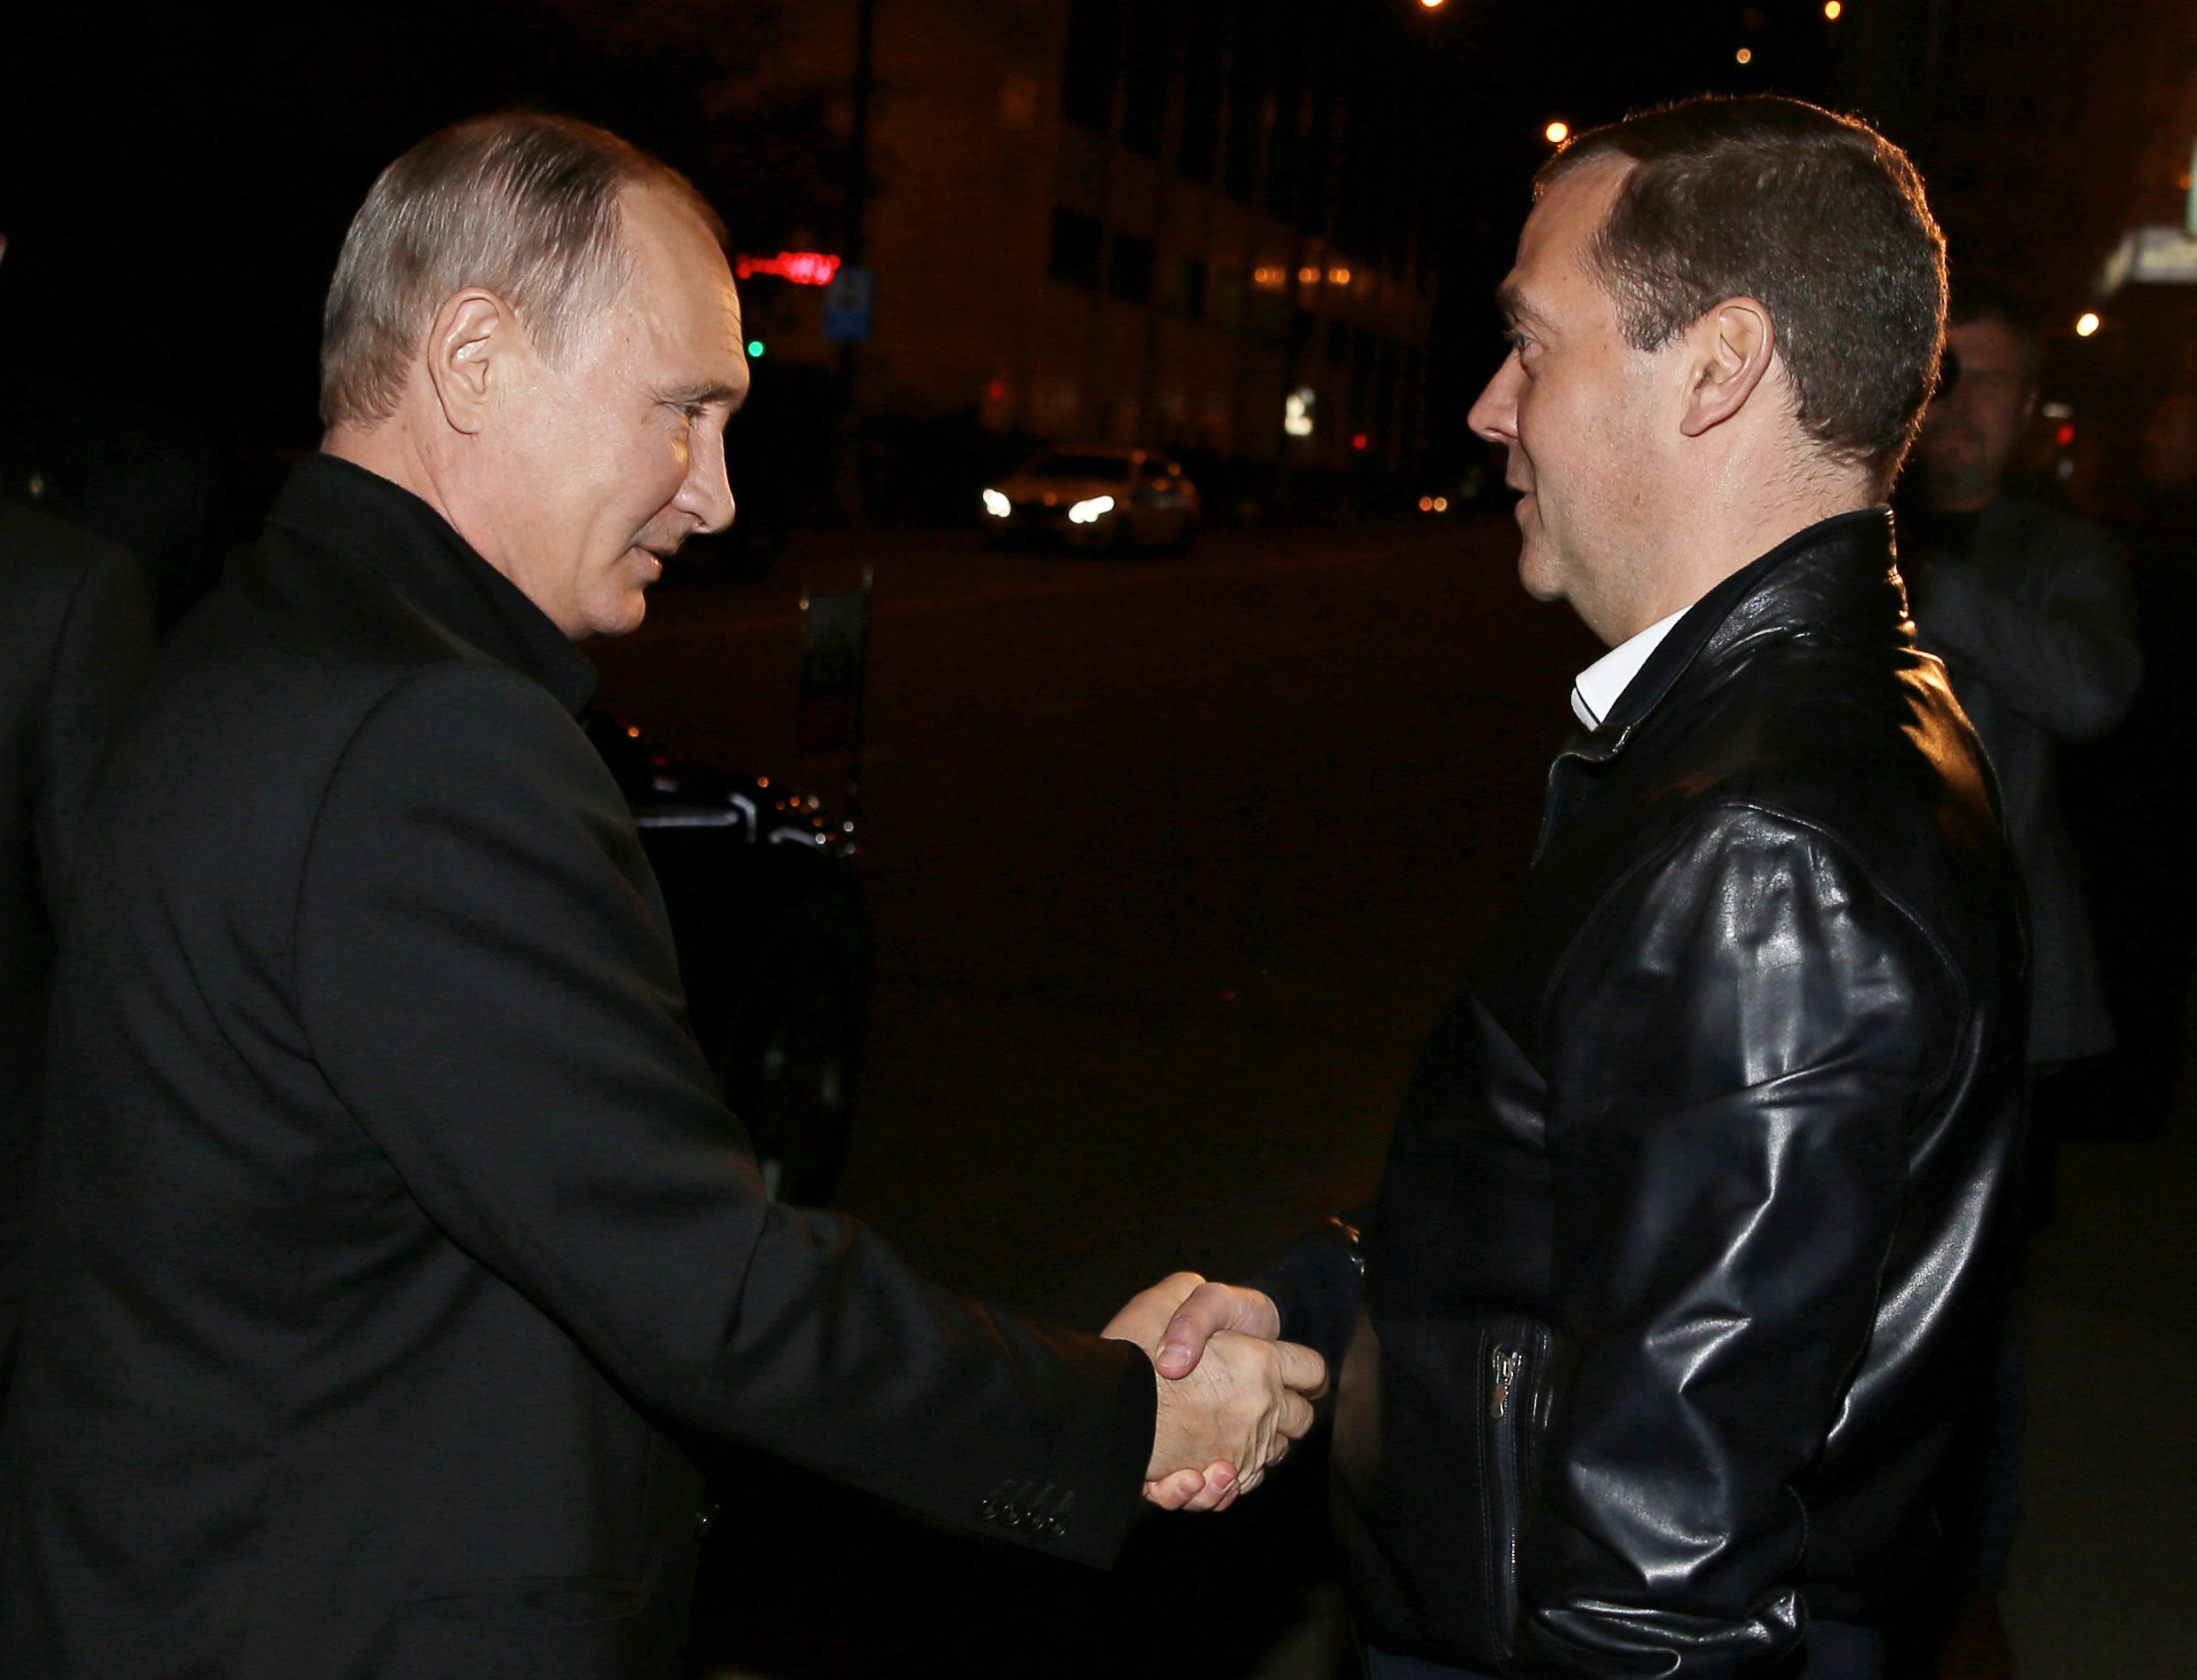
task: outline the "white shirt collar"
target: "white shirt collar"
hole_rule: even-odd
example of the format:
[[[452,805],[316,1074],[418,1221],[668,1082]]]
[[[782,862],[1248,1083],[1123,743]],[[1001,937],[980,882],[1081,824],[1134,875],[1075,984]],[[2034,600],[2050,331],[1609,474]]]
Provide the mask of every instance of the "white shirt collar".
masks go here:
[[[1649,657],[1690,607],[1665,616],[1614,647],[1576,676],[1571,696],[1572,709],[1582,726],[1590,732],[1598,728]]]

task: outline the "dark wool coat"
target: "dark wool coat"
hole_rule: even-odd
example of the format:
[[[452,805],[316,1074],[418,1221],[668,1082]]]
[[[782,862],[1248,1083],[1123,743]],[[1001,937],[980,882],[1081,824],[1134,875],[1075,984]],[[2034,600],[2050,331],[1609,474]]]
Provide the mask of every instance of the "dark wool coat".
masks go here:
[[[1135,1512],[1154,1426],[1152,1367],[1134,1346],[1041,1331],[929,1287],[855,1222],[772,1204],[688,1029],[662,903],[624,803],[575,723],[591,673],[548,620],[420,501],[357,467],[321,456],[297,468],[266,531],[166,653],[104,780],[57,992],[50,1148],[34,1221],[30,1310],[4,1454],[9,1478],[0,1673],[95,1680],[220,1676],[226,1680],[653,1680],[677,1671],[702,1484],[678,1442],[688,1431],[750,1443],[948,1521],[1087,1561],[1110,1557]]]

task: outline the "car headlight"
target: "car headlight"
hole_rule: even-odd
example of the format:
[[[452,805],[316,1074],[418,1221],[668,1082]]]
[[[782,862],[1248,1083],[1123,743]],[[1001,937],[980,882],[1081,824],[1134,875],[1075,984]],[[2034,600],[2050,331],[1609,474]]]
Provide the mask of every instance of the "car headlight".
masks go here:
[[[1067,518],[1072,524],[1094,524],[1104,515],[1114,510],[1115,499],[1108,494],[1076,503],[1069,509]]]
[[[986,488],[981,493],[983,506],[989,515],[1002,519],[1009,518],[1011,511],[1011,506],[1008,497],[996,488]]]

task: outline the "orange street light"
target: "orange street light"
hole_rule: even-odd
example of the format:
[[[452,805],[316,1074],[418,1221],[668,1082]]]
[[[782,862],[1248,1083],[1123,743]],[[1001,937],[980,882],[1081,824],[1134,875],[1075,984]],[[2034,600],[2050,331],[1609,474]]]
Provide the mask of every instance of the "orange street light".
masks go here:
[[[1843,14],[1844,8],[1841,0],[1826,0],[1822,9],[1824,17],[1828,20],[1836,21]]]
[[[2086,312],[2080,316],[2075,323],[2074,329],[2078,337],[2087,338],[2096,334],[2102,325],[2102,318],[2096,312]]]
[[[1560,120],[1549,123],[1544,129],[1544,139],[1552,145],[1561,146],[1569,137],[1570,131],[1567,123]]]

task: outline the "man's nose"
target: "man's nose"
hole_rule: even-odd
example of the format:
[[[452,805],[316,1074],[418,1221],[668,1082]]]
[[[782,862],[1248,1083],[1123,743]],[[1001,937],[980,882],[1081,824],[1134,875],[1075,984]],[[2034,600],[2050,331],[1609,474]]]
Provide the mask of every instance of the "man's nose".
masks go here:
[[[696,520],[699,531],[706,533],[724,530],[732,523],[737,508],[730,487],[721,433],[694,449],[675,503]]]
[[[1523,375],[1515,356],[1507,356],[1479,394],[1468,416],[1468,424],[1476,434],[1487,441],[1509,444],[1516,439],[1517,390]]]

